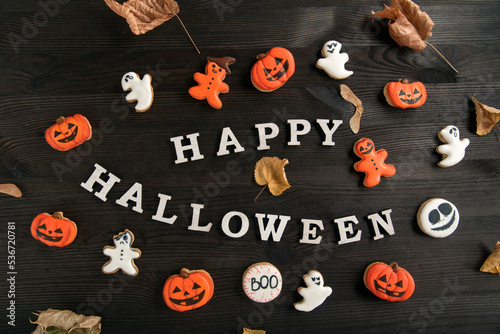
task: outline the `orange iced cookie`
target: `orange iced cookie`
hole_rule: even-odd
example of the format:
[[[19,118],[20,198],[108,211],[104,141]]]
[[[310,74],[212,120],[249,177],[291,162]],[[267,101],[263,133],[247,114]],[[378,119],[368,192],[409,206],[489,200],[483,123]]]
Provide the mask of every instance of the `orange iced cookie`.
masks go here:
[[[388,155],[387,151],[383,149],[375,151],[374,143],[369,138],[362,138],[355,143],[354,148],[354,153],[362,159],[354,164],[354,169],[359,172],[364,172],[366,175],[363,184],[367,187],[372,187],[377,185],[380,181],[382,176],[387,177],[393,176],[396,172],[395,166],[389,164],[385,164],[385,160]]]

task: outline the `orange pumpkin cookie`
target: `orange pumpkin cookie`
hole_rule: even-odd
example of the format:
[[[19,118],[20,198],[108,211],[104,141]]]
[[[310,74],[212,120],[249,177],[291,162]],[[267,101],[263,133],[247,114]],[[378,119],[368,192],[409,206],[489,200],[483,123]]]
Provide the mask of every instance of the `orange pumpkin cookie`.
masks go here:
[[[56,124],[53,125],[45,131],[45,138],[48,144],[57,150],[61,151],[65,151],[75,147],[90,139],[92,135],[92,128],[87,118],[80,114],[74,114],[76,115],[65,117],[60,117],[56,120]]]
[[[200,100],[206,99],[210,106],[216,109],[220,109],[222,107],[222,103],[219,97],[219,93],[225,93],[229,92],[229,86],[222,81],[225,79],[226,74],[232,74],[228,66],[235,62],[235,58],[229,57],[215,58],[207,57],[208,62],[205,68],[205,74],[197,72],[194,74],[194,78],[198,85],[190,88],[188,92],[193,97]]]
[[[399,108],[404,109],[411,108],[415,108],[419,107],[425,103],[427,98],[427,92],[425,87],[422,82],[415,82],[411,83],[406,79],[400,79],[399,81],[386,84],[383,91],[387,101],[389,105]]]
[[[377,185],[380,181],[382,176],[387,177],[391,177],[396,173],[396,169],[393,165],[385,164],[385,160],[388,154],[386,150],[383,149],[376,151],[374,144],[369,138],[362,138],[355,143],[354,148],[354,153],[362,159],[354,164],[354,169],[359,172],[364,172],[366,176],[363,183],[366,187],[372,187]]]
[[[77,234],[77,225],[72,221],[64,217],[62,212],[56,212],[52,215],[46,213],[42,213],[36,216],[32,222],[31,227],[31,233],[34,238],[49,246],[65,247],[73,242]]]
[[[203,270],[190,270],[182,267],[180,274],[172,275],[166,281],[163,290],[164,301],[168,307],[176,311],[182,312],[198,308],[206,304],[211,298],[214,292],[214,283],[209,273]]]
[[[415,284],[413,278],[409,272],[398,266],[395,262],[388,265],[381,262],[374,262],[366,268],[363,278],[365,286],[374,294],[379,298],[393,302],[394,301],[403,301],[411,297],[415,289]]]
[[[295,63],[293,55],[286,48],[276,47],[270,50],[267,54],[259,54],[257,57],[258,61],[253,65],[251,72],[251,80],[253,85],[259,90],[265,92],[270,92],[279,88],[287,82],[290,77],[294,74],[295,68]]]

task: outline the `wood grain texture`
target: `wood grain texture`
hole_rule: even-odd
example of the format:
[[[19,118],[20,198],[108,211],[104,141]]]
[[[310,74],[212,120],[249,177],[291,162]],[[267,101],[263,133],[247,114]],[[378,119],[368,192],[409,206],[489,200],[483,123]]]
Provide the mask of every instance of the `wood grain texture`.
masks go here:
[[[124,19],[114,14],[103,1],[5,0],[1,4],[0,70],[0,183],[16,183],[24,194],[19,199],[0,194],[0,271],[7,277],[8,222],[16,222],[16,328],[7,325],[8,284],[1,280],[1,333],[28,333],[34,330],[32,312],[52,307],[103,316],[103,333],[240,333],[243,326],[275,333],[500,333],[500,277],[477,271],[500,238],[500,132],[496,127],[486,136],[476,136],[473,96],[485,104],[500,108],[500,8],[494,0],[422,1],[417,2],[434,20],[433,36],[428,39],[460,71],[456,75],[430,47],[418,52],[397,46],[389,37],[386,20],[373,20],[369,12],[383,10],[383,1],[231,1],[225,0],[179,1],[180,15],[202,54],[197,55],[176,17],[144,35],[133,36]],[[165,280],[183,267],[208,270],[215,282],[215,295],[203,308],[179,314],[166,307],[161,293]],[[403,303],[390,303],[378,299],[365,288],[362,278],[365,267],[374,261],[397,262],[412,274],[417,285],[414,295]],[[296,57],[296,73],[283,87],[272,93],[261,93],[252,86],[249,75],[256,55],[276,46],[287,47]],[[188,95],[187,90],[195,84],[193,73],[203,72],[207,56],[237,58],[225,80],[231,92],[220,95],[224,106],[218,111]],[[457,205],[462,220],[455,234],[443,239],[434,239],[420,232],[415,215],[421,203],[432,197],[443,197]],[[240,278],[250,263],[268,261],[277,266],[285,277],[282,295],[270,304],[255,304],[244,295]],[[397,173],[371,190],[362,186],[362,176],[351,167],[358,159],[351,149],[362,136],[373,139],[377,148],[389,151],[387,162],[396,165]],[[44,132],[60,115],[85,114],[94,128],[93,141],[67,152],[54,151],[44,140]],[[58,250],[32,239],[29,227],[37,213],[61,211],[78,225],[78,236],[70,246]],[[101,251],[124,228],[132,230],[136,238],[133,246],[141,249],[142,257],[135,261],[141,273],[136,277],[102,274],[101,267],[108,259]],[[289,159],[285,172],[292,187],[276,198],[266,191],[254,202],[261,188],[253,181],[253,165],[264,155]],[[402,78],[426,83],[429,100],[419,109],[403,111],[388,106],[381,91],[386,83]],[[119,81],[127,71],[152,74],[156,97],[150,110],[139,115],[126,100]],[[296,289],[304,284],[301,277],[311,269],[319,270],[334,293],[318,309],[308,313],[297,312],[291,304],[301,299]],[[436,166],[442,157],[434,150],[440,143],[436,132],[452,123],[471,141],[463,161],[445,170]],[[340,41],[351,59],[345,66],[355,74],[342,81],[333,80],[315,66],[325,42],[332,39]],[[80,186],[92,173],[96,162],[121,179],[110,191],[105,203]],[[280,242],[261,241],[255,213],[279,214],[291,217]],[[170,138],[199,132],[199,143],[204,159],[175,165],[176,153]],[[360,133],[354,136],[347,125],[355,109],[338,95],[341,82],[349,86],[365,106]],[[223,233],[220,222],[229,211],[240,211],[250,218],[249,232],[237,240]],[[395,234],[373,241],[374,232],[367,216],[391,208]],[[340,235],[334,219],[356,215],[361,241],[339,246]],[[137,181],[143,185],[142,214],[114,203]],[[324,223],[321,245],[301,244],[303,219],[318,219]],[[246,151],[217,157],[222,129],[229,126]],[[259,151],[256,123],[276,123],[280,129],[269,150]],[[301,146],[287,146],[290,136],[289,119],[304,119],[312,123],[311,133],[300,138]],[[158,193],[172,195],[165,214],[179,216],[173,226],[152,220],[158,205]],[[344,120],[333,137],[335,147],[322,146],[324,136],[315,119]],[[210,233],[187,230],[192,218],[191,202],[202,204],[200,224],[214,223]]]

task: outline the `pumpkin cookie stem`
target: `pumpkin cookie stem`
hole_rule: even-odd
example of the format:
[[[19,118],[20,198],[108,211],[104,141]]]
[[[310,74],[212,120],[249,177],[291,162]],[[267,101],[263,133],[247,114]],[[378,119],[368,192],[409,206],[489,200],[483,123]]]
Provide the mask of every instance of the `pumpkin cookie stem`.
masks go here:
[[[200,52],[193,40],[183,23],[179,16],[176,13],[175,15],[181,24],[186,33],[190,40],[193,45],[198,53],[199,55],[200,53]]]
[[[58,219],[62,219],[64,218],[63,213],[64,212],[59,211],[57,212],[56,212],[51,216],[54,218]]]
[[[190,270],[186,268],[182,268],[180,272],[181,277],[185,279],[189,277],[190,271]]]
[[[395,262],[394,262],[390,264],[390,266],[396,274],[399,271],[399,267],[397,263]]]
[[[431,47],[434,51],[438,53],[438,55],[442,57],[442,58],[447,64],[449,66],[458,74],[459,72],[454,67],[440,52],[430,43],[426,41],[424,42]]]

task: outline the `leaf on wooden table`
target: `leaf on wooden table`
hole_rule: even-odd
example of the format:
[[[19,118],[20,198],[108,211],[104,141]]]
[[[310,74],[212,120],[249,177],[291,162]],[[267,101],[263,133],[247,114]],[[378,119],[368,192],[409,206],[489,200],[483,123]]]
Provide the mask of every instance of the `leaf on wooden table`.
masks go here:
[[[10,183],[6,184],[0,184],[0,193],[4,193],[11,196],[19,198],[22,197],[22,193],[19,188],[15,185]]]
[[[485,261],[482,266],[481,265],[480,271],[484,272],[495,273],[499,273],[500,275],[500,241],[497,241],[495,248]]]
[[[341,88],[340,93],[343,98],[354,105],[356,109],[354,114],[351,118],[349,124],[351,129],[354,134],[358,133],[360,129],[360,124],[361,116],[363,112],[363,106],[361,100],[358,98],[356,96],[347,85],[341,83],[340,88]]]
[[[266,331],[264,330],[259,330],[249,329],[244,327],[243,330],[243,334],[266,334]]]
[[[64,334],[68,333],[75,334],[97,334],[101,333],[101,317],[95,316],[86,316],[75,313],[69,310],[64,310],[48,309],[37,314],[33,313],[39,317],[35,322],[30,320],[31,323],[39,325],[32,334]]]
[[[475,105],[476,113],[476,122],[477,126],[476,133],[479,135],[484,135],[488,134],[497,123],[500,119],[500,110],[483,104],[478,101],[473,96],[472,99]]]
[[[263,157],[257,162],[255,167],[254,174],[255,179],[258,184],[264,186],[268,186],[270,191],[274,196],[278,196],[286,189],[290,188],[290,184],[288,183],[284,169],[284,166],[290,162],[286,159],[280,159],[276,157]]]
[[[384,4],[385,8],[383,11],[377,12],[372,12],[373,19],[376,16],[383,18],[390,18],[389,29],[390,36],[401,46],[406,46],[421,52],[426,46],[424,40],[428,37],[432,36],[432,30],[434,23],[427,13],[421,11],[419,6],[410,0],[393,0],[389,7]]]

